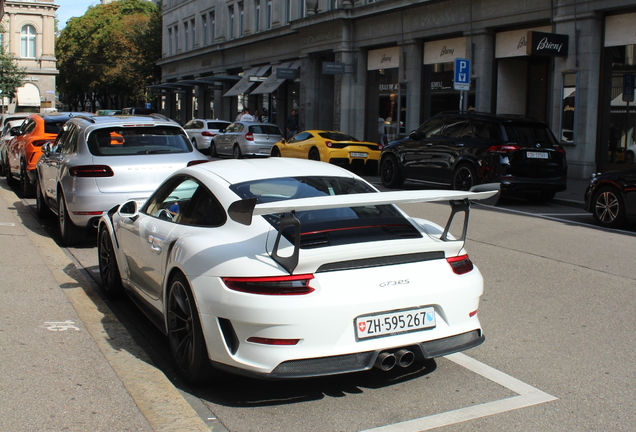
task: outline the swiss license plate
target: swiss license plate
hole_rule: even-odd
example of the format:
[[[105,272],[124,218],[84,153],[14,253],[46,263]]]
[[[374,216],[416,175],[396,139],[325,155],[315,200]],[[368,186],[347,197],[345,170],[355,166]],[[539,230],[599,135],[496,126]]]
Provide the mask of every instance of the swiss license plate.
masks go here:
[[[356,152],[350,152],[350,157],[357,157],[366,158],[368,157],[368,153]]]
[[[355,319],[356,332],[358,339],[364,339],[409,332],[435,327],[436,323],[435,311],[433,307],[423,307],[412,309],[379,313],[370,315],[361,316]]]
[[[532,152],[528,151],[527,154],[527,158],[544,159],[548,159],[548,153],[544,152]]]
[[[270,154],[271,150],[266,148],[260,148],[259,151],[260,154]]]

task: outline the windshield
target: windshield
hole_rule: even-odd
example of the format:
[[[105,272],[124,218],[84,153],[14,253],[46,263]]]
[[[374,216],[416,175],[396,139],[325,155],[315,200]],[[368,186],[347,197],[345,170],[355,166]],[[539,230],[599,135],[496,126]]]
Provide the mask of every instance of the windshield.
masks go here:
[[[393,205],[373,205],[369,206],[337,208],[295,212],[295,216],[301,222],[301,248],[305,248],[403,238],[421,237],[420,233],[413,226]],[[232,185],[230,189],[243,199],[257,198],[257,203],[262,203],[303,198],[364,193],[378,193],[365,182],[352,178],[334,177],[309,177],[290,177],[259,180]],[[280,215],[265,215],[265,219],[278,230]],[[291,229],[283,233],[288,240],[292,241],[293,233]]]
[[[538,144],[543,148],[550,148],[557,144],[556,140],[547,126],[542,124],[510,123],[505,123],[504,128],[508,138],[508,142],[516,144],[525,147],[534,147]]]
[[[96,156],[121,156],[155,154],[182,153],[192,152],[191,144],[180,128],[165,126],[146,126],[132,127],[116,126],[95,130],[88,136],[88,146],[91,153]]]

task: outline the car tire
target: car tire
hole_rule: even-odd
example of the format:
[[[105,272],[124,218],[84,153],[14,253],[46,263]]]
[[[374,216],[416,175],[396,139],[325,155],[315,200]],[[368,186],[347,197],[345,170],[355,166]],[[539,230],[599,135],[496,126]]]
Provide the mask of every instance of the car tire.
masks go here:
[[[308,154],[308,160],[321,161],[320,154],[317,148],[315,148],[315,147],[311,149]]]
[[[62,246],[71,246],[80,243],[84,240],[85,233],[84,230],[76,226],[69,218],[64,196],[61,191],[58,194],[58,222]]]
[[[33,198],[35,195],[35,190],[33,184],[29,180],[25,167],[22,164],[20,172],[20,190],[23,198]]]
[[[395,156],[390,154],[382,158],[379,169],[380,178],[383,185],[388,188],[398,188],[402,186],[404,182],[404,180],[401,174],[398,162]]]
[[[453,175],[453,179],[452,188],[455,190],[469,191],[472,187],[478,184],[477,172],[473,166],[465,163],[459,165],[456,169]]]
[[[210,157],[217,157],[216,145],[215,145],[214,141],[211,141],[210,146],[208,152]]]
[[[44,195],[42,193],[39,181],[36,180],[35,188],[36,200],[36,212],[38,216],[42,219],[46,219],[52,216],[52,212],[48,206],[45,199]]]
[[[240,147],[238,144],[235,144],[233,148],[233,150],[232,155],[234,159],[241,159],[242,157],[242,155]]]
[[[115,300],[122,297],[124,290],[115,255],[114,248],[110,235],[107,229],[104,227],[100,229],[98,240],[98,256],[99,272],[101,279],[101,284],[109,298]]]
[[[278,147],[274,146],[271,151],[271,157],[281,157],[281,153]]]
[[[600,225],[604,227],[611,228],[621,227],[626,221],[624,201],[620,192],[616,189],[610,186],[604,186],[594,193],[591,209],[595,220]]]
[[[6,181],[9,186],[13,186],[17,183],[11,172],[10,166],[9,165],[8,161],[9,160],[5,161],[5,171]]]
[[[199,383],[208,381],[216,377],[218,371],[214,369],[208,357],[206,344],[194,298],[185,276],[181,273],[177,273],[170,280],[167,299],[167,330],[170,347],[179,374],[187,381],[191,383]]]

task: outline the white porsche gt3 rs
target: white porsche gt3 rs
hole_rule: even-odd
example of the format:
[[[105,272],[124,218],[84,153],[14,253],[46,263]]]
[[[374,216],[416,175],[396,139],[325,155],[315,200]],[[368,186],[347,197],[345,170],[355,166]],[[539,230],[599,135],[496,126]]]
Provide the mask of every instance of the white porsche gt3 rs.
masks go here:
[[[465,253],[464,246],[470,201],[496,199],[499,185],[482,185],[470,191],[402,191],[381,193],[364,180],[346,170],[327,163],[285,158],[254,160],[222,160],[182,169],[170,176],[145,203],[129,201],[111,210],[99,222],[98,245],[100,275],[107,293],[116,298],[125,288],[167,337],[182,377],[194,383],[213,377],[219,369],[266,378],[295,378],[363,371],[376,366],[385,370],[475,347],[485,340],[477,314],[484,279]],[[450,201],[451,213],[446,229],[427,220],[410,218],[394,204],[429,201]],[[463,233],[455,239],[447,229],[457,213],[464,213]]]

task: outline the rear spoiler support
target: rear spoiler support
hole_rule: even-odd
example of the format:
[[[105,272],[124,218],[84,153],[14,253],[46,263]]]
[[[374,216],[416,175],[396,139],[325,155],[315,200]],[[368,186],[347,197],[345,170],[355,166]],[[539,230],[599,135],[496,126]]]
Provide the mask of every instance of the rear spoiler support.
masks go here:
[[[448,237],[451,225],[453,221],[456,214],[463,212],[464,214],[464,219],[462,231],[461,236],[457,240],[464,242],[466,238],[467,231],[469,218],[470,208],[470,201],[467,199],[459,201],[449,201],[451,208],[451,213],[448,220],[444,230],[440,238],[443,241],[451,241],[455,240]]]
[[[272,258],[279,264],[289,272],[289,274],[292,274],[298,263],[299,259],[301,225],[299,220],[295,216],[295,212],[293,209],[288,216],[281,214],[280,219],[280,223],[278,232],[272,252]],[[280,240],[283,232],[288,226],[294,226],[294,249],[292,255],[288,257],[283,257],[278,254]]]

